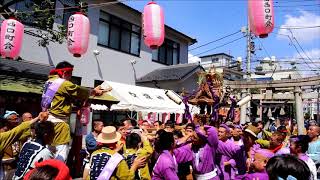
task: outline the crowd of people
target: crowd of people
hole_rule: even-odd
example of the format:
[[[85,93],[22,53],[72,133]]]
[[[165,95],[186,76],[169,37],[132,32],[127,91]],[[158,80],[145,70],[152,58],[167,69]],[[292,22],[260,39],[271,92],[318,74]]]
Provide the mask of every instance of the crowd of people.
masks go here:
[[[159,180],[166,179],[170,180],[183,179],[210,180],[315,180],[319,177],[320,155],[320,126],[314,122],[310,122],[305,125],[306,135],[297,135],[296,126],[290,119],[284,119],[270,128],[262,121],[258,119],[246,124],[241,124],[230,121],[216,125],[203,120],[203,116],[196,114],[187,123],[178,125],[172,120],[152,122],[148,120],[138,121],[127,117],[120,122],[105,126],[106,120],[100,119],[92,120],[92,131],[85,138],[85,148],[86,156],[83,160],[83,167],[80,173],[83,179],[97,180],[112,179],[148,179]],[[21,119],[16,111],[7,111],[0,121],[0,156],[2,160],[0,166],[0,179],[44,179],[52,179],[67,180],[71,179],[70,171],[66,164],[70,148],[69,144],[71,139],[69,121],[71,110],[71,103],[73,99],[86,99],[90,94],[98,96],[105,91],[97,87],[93,89],[86,89],[69,82],[74,67],[68,62],[62,62],[50,73],[50,77],[46,84],[41,105],[43,111],[34,119],[30,113],[24,113]]]
[[[218,127],[202,124],[196,115],[194,121],[184,125],[177,125],[172,121],[167,121],[164,125],[160,120],[152,123],[146,120],[138,123],[133,119],[126,119],[112,126],[104,126],[104,120],[93,120],[93,131],[85,137],[87,157],[83,162],[83,179],[210,179],[253,179],[295,179],[299,180],[310,179],[316,179],[319,174],[320,156],[320,127],[316,124],[307,125],[306,135],[296,135],[291,128],[281,124],[273,133],[265,130],[261,121],[240,125],[229,122]],[[69,170],[64,161],[56,155],[57,151],[52,146],[55,135],[54,123],[39,119],[46,114],[41,112],[37,118],[30,117],[15,127],[11,128],[12,123],[16,122],[17,114],[13,111],[8,111],[5,119],[1,119],[0,149],[2,156],[2,167],[5,167],[3,176],[12,179],[30,179],[41,176],[45,177],[63,177],[60,179],[70,179]],[[18,154],[8,159],[6,155],[8,149]],[[34,173],[40,174],[35,177]],[[31,136],[26,136],[29,132]]]

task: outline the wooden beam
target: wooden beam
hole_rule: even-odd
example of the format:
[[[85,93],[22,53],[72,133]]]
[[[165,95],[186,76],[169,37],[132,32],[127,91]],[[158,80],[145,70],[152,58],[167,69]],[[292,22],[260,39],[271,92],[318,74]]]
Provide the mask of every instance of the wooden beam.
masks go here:
[[[311,92],[307,93],[303,93],[302,95],[302,99],[317,99],[318,97],[318,93],[316,92]]]
[[[258,88],[277,88],[294,87],[311,86],[315,86],[320,85],[320,76],[316,76],[314,77],[305,78],[286,80],[266,81],[225,81],[225,85],[228,86],[229,86],[233,89],[239,89]]]
[[[272,98],[269,99],[271,100],[293,100],[294,98],[294,94],[290,94],[288,93],[286,94],[272,94]],[[256,99],[265,100],[267,99],[265,94],[252,94],[252,99]]]
[[[263,101],[260,103],[265,104],[283,104],[286,102],[284,101]],[[293,101],[286,101],[287,104],[292,104],[296,102]]]
[[[272,94],[272,96],[271,100],[292,100],[294,99],[294,95],[293,93],[277,94],[273,93],[275,94]],[[318,97],[318,93],[316,92],[309,92],[307,93],[302,93],[302,99],[317,99]],[[266,94],[252,94],[252,99],[259,100],[266,100],[267,98],[266,99]]]

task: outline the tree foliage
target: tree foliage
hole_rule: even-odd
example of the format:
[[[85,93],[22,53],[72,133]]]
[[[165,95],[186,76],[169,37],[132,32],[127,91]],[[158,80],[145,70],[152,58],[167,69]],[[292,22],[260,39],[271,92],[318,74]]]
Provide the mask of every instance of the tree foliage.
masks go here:
[[[55,20],[64,18],[60,15],[56,15],[55,12],[56,0],[32,0],[26,1],[20,0],[10,1],[6,1],[6,5],[0,0],[1,7],[0,10],[1,13],[5,12],[4,17],[7,18],[11,16],[15,16],[18,20],[27,26],[25,29],[25,33],[30,34],[39,38],[38,42],[39,46],[45,47],[50,44],[48,42],[58,43],[62,44],[65,41],[67,33],[67,29],[65,25],[56,24],[58,25],[54,28],[53,28]],[[11,6],[18,3],[21,7],[25,7],[22,9],[16,9],[15,12],[10,12],[9,6]],[[84,6],[83,3],[78,0],[74,0],[75,5],[81,12]]]

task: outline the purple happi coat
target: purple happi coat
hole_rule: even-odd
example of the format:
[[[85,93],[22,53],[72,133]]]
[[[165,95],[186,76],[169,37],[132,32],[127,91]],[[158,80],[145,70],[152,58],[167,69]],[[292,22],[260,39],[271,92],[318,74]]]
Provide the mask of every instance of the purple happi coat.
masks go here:
[[[207,132],[208,136],[203,135],[197,128],[196,131],[200,138],[205,138],[208,142],[202,147],[197,149],[193,148],[190,144],[176,149],[174,151],[175,156],[178,163],[189,162],[187,161],[192,161],[193,173],[196,174],[205,174],[213,171],[217,168],[215,161],[216,152],[220,152],[222,154],[239,159],[238,157],[242,157],[239,154],[241,148],[235,145],[231,145],[226,146],[223,142],[218,140],[217,132],[215,128],[210,126],[203,126]],[[220,176],[217,176],[211,179],[214,180],[218,180]]]
[[[178,176],[177,175],[178,167],[176,159],[174,155],[170,155],[172,154],[170,152],[166,150],[167,151],[163,151],[159,157],[154,167],[152,175],[152,180],[161,180],[166,179],[175,180],[179,180]]]
[[[235,161],[235,166],[239,175],[245,174],[246,172],[246,160],[247,158],[244,146],[240,146],[235,144],[231,141],[230,141],[227,143],[223,142],[219,140],[218,148],[217,148],[216,152],[219,154],[221,154],[227,158],[232,159]],[[233,161],[232,163],[234,163]]]
[[[235,179],[236,171],[236,164],[235,160],[230,157],[227,156],[223,154],[217,153],[216,158],[216,163],[219,163],[218,172],[220,179],[221,180],[233,180]],[[232,146],[234,145],[233,141],[232,141],[228,139],[228,140],[224,142],[227,145]],[[227,166],[224,165],[225,162],[229,162],[231,164]]]

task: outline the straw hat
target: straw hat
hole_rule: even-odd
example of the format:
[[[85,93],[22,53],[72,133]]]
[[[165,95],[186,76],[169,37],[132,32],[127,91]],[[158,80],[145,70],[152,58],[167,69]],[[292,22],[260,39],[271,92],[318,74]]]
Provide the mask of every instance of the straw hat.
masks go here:
[[[115,127],[111,126],[107,126],[103,128],[101,133],[99,134],[97,138],[97,142],[99,142],[103,144],[110,144],[118,142],[121,138],[121,134],[118,132],[117,132]]]

